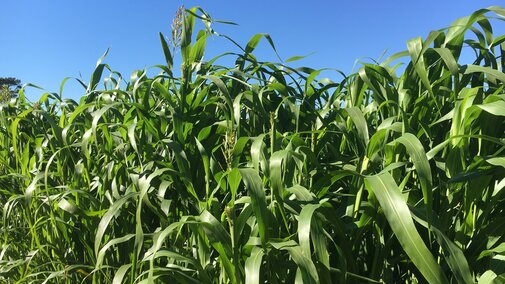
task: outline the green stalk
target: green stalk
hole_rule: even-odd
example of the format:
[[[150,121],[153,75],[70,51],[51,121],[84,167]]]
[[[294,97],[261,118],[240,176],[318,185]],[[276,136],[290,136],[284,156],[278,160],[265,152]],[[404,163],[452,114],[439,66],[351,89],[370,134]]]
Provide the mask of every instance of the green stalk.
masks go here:
[[[275,152],[276,148],[276,114],[275,112],[271,112],[270,115],[270,139],[271,155]]]
[[[235,274],[237,278],[238,277],[240,274],[240,264],[239,259],[240,261],[239,251],[236,242],[235,235],[236,237],[235,216],[235,212],[233,206],[229,207],[228,205],[225,209],[225,213],[227,217],[229,228],[231,240],[231,244],[233,252],[233,262],[235,270]],[[238,278],[237,279],[239,284],[240,282],[240,278]]]

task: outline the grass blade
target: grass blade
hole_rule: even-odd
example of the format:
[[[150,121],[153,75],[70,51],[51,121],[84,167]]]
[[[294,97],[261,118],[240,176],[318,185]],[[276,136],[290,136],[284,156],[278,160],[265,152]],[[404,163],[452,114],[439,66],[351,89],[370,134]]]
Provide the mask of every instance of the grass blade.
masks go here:
[[[433,256],[426,246],[419,234],[413,222],[411,214],[409,209],[401,195],[400,191],[394,180],[389,173],[383,173],[378,175],[372,176],[365,178],[365,185],[367,189],[375,194],[384,212],[384,214],[395,235],[402,246],[403,250],[408,254],[411,260],[416,266],[429,283],[447,283],[448,281],[439,265],[436,262]]]

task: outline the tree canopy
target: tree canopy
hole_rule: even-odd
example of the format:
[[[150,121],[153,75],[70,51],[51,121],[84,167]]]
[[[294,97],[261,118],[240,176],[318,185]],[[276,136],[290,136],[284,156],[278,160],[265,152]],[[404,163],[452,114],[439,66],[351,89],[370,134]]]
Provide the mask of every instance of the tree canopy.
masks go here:
[[[5,102],[16,96],[18,92],[21,88],[21,82],[19,79],[12,77],[0,77],[0,103]]]

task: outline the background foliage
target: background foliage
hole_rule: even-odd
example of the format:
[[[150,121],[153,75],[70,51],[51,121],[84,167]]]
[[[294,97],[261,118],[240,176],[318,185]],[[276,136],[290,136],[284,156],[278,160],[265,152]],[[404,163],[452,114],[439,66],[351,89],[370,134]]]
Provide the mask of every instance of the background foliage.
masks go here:
[[[11,98],[16,97],[16,96],[18,92],[21,88],[21,81],[18,79],[10,77],[0,77],[0,103],[7,103]]]
[[[163,34],[159,35],[167,63],[159,66],[160,74],[149,79],[145,71],[134,71],[125,88],[119,87],[124,79],[100,59],[89,82],[81,82],[87,93],[78,102],[60,97],[66,78],[59,93],[47,93],[34,103],[27,102],[22,88],[17,98],[0,106],[0,194],[1,224],[0,279],[8,283],[143,283],[162,282],[195,283],[311,283],[368,282],[492,283],[505,281],[505,222],[504,217],[505,155],[504,35],[494,36],[490,18],[504,19],[505,9],[491,6],[453,23],[449,28],[432,32],[425,38],[410,39],[407,50],[378,63],[363,63],[357,72],[336,81],[318,77],[322,71],[285,65],[301,57],[291,58],[282,63],[262,62],[252,54],[262,38],[275,49],[272,39],[266,34],[255,35],[239,53],[226,53],[208,61],[202,61],[206,40],[213,35],[228,38],[213,31],[214,20],[200,8],[180,10],[172,29],[172,48]],[[463,48],[474,53],[473,64],[458,64]],[[235,56],[236,66],[226,67],[215,64],[221,56]],[[181,76],[174,76],[173,53],[182,55]],[[205,28],[193,36],[194,23],[201,19]],[[408,64],[394,64],[398,58]]]

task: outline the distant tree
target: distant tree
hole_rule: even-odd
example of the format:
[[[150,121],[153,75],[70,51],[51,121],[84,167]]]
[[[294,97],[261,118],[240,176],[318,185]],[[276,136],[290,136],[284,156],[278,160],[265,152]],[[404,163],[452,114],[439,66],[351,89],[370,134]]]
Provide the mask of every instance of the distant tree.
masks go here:
[[[21,87],[21,81],[18,79],[11,77],[0,77],[0,103],[4,103],[9,101],[12,98],[17,96],[17,94]]]

